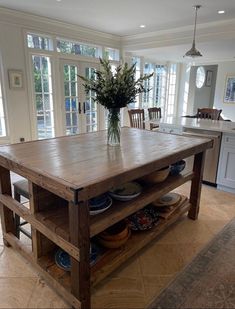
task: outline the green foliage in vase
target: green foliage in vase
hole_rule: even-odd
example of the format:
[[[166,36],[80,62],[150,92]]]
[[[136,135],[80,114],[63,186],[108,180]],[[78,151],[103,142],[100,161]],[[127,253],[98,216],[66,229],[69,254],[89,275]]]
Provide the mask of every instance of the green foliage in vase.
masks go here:
[[[92,78],[88,79],[82,76],[78,75],[84,82],[83,87],[84,85],[86,93],[89,93],[90,91],[95,92],[94,101],[102,105],[107,109],[127,107],[126,106],[131,103],[134,103],[137,95],[144,92],[147,92],[151,89],[146,89],[143,82],[148,79],[154,74],[145,75],[140,77],[139,79],[135,80],[135,75],[136,69],[134,64],[128,68],[127,62],[123,65],[119,65],[115,70],[115,72],[112,72],[111,64],[108,60],[104,60],[100,59],[101,69],[94,72],[94,76]]]

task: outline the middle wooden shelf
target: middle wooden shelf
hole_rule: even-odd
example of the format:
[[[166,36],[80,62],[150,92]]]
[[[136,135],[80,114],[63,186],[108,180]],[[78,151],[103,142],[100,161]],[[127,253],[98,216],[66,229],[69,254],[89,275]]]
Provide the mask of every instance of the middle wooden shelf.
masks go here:
[[[149,187],[144,188],[143,192],[136,198],[130,201],[126,202],[114,201],[112,206],[106,211],[100,214],[94,216],[90,216],[90,237],[93,237],[106,229],[116,223],[132,214],[141,209],[155,200],[159,198],[163,195],[171,191],[185,183],[193,178],[193,171],[184,175],[173,176],[169,176],[164,182],[153,185]],[[44,225],[55,233],[63,238],[68,241],[70,241],[69,228],[68,206],[62,206],[60,207],[53,207],[50,209],[36,213],[35,218]]]

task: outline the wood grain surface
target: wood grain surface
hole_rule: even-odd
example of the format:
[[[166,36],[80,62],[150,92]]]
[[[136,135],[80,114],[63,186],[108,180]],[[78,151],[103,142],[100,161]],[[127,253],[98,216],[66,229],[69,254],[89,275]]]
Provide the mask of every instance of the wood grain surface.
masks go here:
[[[41,186],[47,188],[51,191],[67,199],[72,200],[72,193],[71,189],[92,188],[89,192],[90,197],[93,195],[91,190],[95,190],[98,195],[100,188],[93,186],[98,183],[103,189],[120,183],[120,179],[127,181],[134,179],[136,174],[140,177],[171,163],[178,160],[200,152],[212,146],[212,141],[208,139],[194,138],[173,135],[132,128],[122,128],[121,135],[121,147],[116,147],[108,146],[106,142],[107,138],[106,131],[101,131],[92,133],[62,137],[52,139],[8,145],[0,147],[0,165],[1,165],[24,176]]]

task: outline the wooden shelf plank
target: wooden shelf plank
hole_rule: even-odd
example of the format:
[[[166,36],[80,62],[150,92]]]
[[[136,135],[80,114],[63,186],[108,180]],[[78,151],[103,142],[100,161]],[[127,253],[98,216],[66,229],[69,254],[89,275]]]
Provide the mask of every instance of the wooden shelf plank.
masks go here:
[[[116,269],[121,265],[128,259],[134,255],[139,251],[145,246],[156,238],[179,218],[183,214],[189,210],[191,205],[187,199],[184,201],[179,209],[167,220],[161,219],[159,223],[149,231],[137,232],[133,232],[130,238],[124,246],[119,249],[115,249],[109,250],[100,259],[91,269],[91,284],[94,286],[102,280]]]
[[[55,222],[53,222],[54,215],[50,221],[44,221],[43,218],[42,211],[41,213],[31,214],[30,210],[22,204],[15,200],[10,195],[4,194],[0,194],[0,202],[29,223],[49,239],[58,245],[72,256],[79,261],[80,253],[79,249],[60,236],[59,233],[56,233]],[[61,212],[60,208],[64,210],[65,207],[59,207],[56,209],[60,214],[57,218],[61,216]],[[39,214],[40,219],[39,221],[36,214]]]
[[[163,195],[183,184],[193,178],[193,173],[191,172],[184,175],[174,176],[170,176],[163,182],[144,189],[143,193],[136,198],[130,201],[126,202],[122,202],[113,200],[113,205],[106,211],[104,213],[93,216],[90,217],[90,237],[93,237],[110,226],[125,218],[130,215],[149,204]],[[68,207],[64,206],[66,207],[62,207],[52,208],[48,210],[40,212],[35,215],[36,219],[50,229],[55,233],[67,241],[70,241],[69,230]]]
[[[133,232],[129,240],[125,245],[118,249],[107,249],[107,250],[102,257],[100,257],[97,263],[91,267],[91,282],[92,286],[94,286],[110,274],[115,270],[122,264],[131,257],[156,238],[171,225],[181,216],[188,211],[191,205],[188,199],[184,197],[182,204],[172,216],[168,220],[160,219],[159,223],[149,231],[137,232]],[[70,272],[65,271],[61,269],[56,265],[54,257],[55,251],[54,251],[49,254],[38,259],[38,263],[42,269],[50,275],[60,284],[68,291],[70,291],[71,287],[71,279]]]
[[[193,178],[193,172],[183,175],[175,176],[171,176],[167,178],[164,182],[156,184],[156,185],[144,189],[143,193],[136,198],[130,201],[126,202],[113,201],[113,205],[108,210],[103,213],[97,215],[90,218],[90,236],[92,237],[103,231],[105,229],[121,220],[134,213],[145,206],[149,204],[163,195],[169,192],[185,183]]]

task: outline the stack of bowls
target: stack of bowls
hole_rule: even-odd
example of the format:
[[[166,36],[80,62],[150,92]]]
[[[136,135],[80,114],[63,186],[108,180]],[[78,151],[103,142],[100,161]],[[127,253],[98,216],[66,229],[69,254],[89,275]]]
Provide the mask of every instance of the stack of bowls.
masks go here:
[[[130,236],[130,231],[125,221],[121,221],[117,223],[104,231],[98,235],[97,239],[101,245],[102,245],[107,248],[118,248],[125,244],[129,238]]]
[[[112,199],[109,195],[105,193],[105,194],[100,195],[89,200],[89,207],[90,215],[95,215],[103,212],[107,210],[112,204]]]

